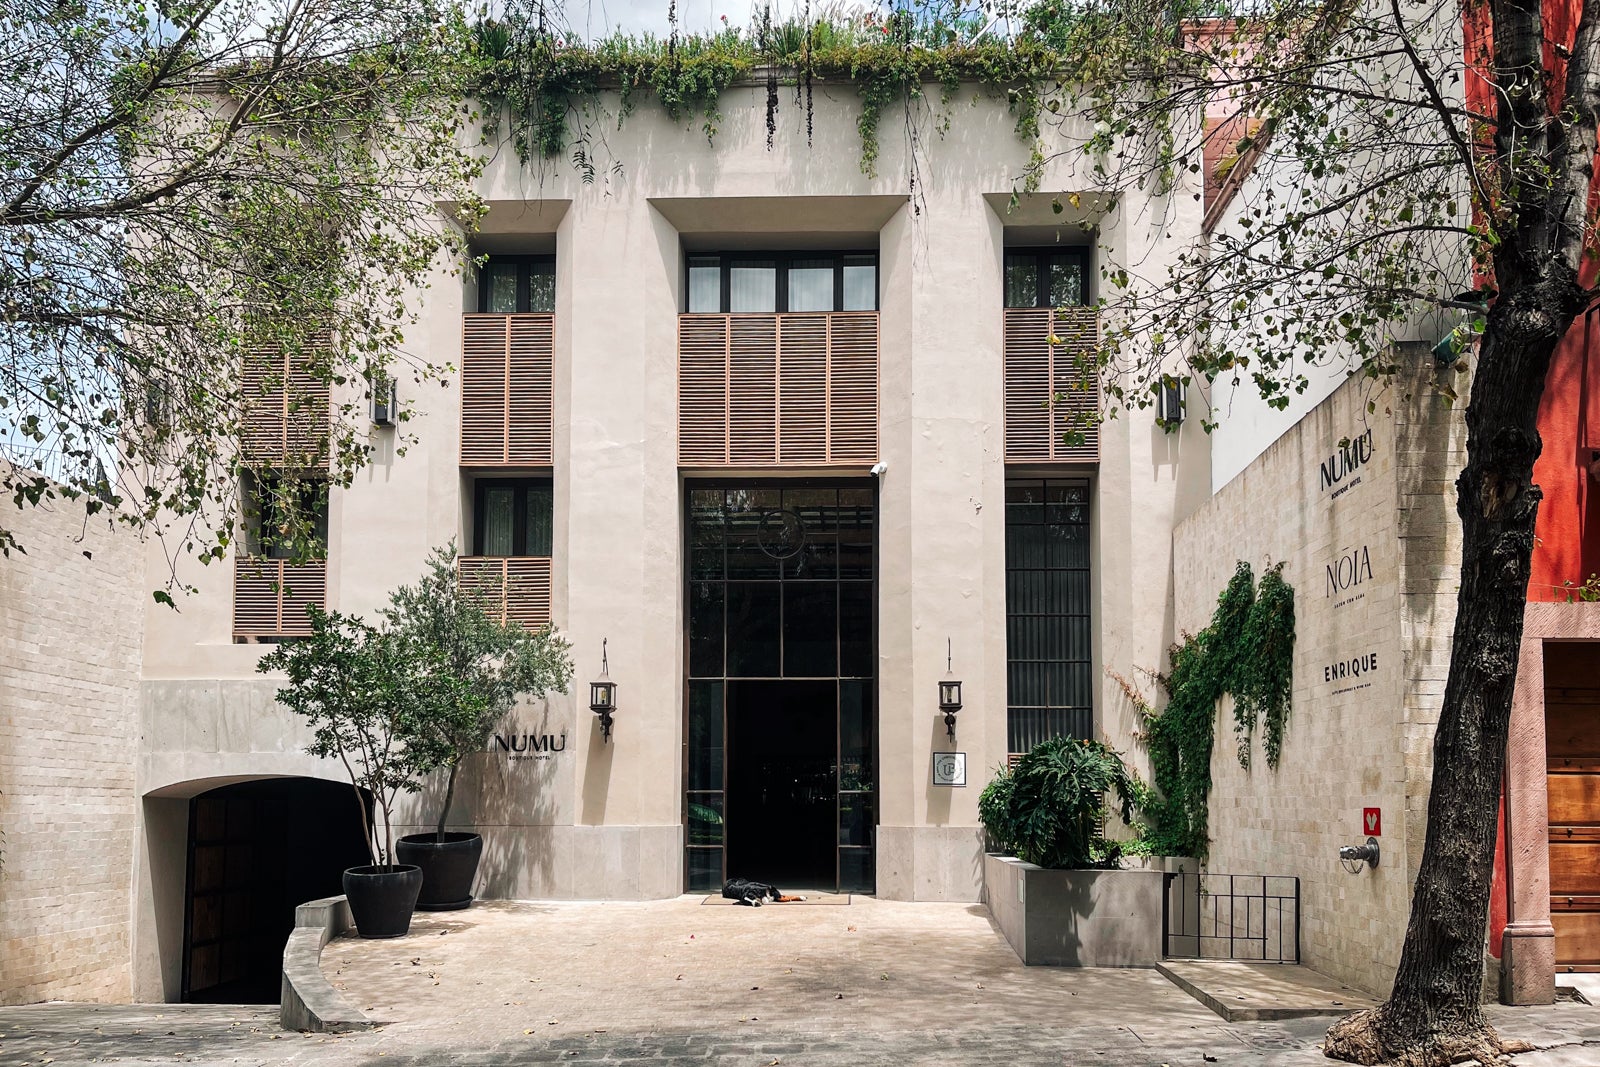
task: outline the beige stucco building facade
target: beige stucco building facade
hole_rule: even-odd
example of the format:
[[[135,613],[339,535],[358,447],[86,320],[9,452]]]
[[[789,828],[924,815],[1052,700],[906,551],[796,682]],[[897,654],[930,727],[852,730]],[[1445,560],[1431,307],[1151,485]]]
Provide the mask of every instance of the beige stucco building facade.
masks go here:
[[[1177,247],[1197,239],[1200,207],[1182,187],[1159,199],[1131,190],[1115,205],[1089,196],[1088,161],[1068,153],[1047,168],[1037,194],[1009,203],[1031,148],[1016,137],[1002,99],[964,92],[948,133],[919,142],[915,195],[907,196],[905,144],[886,137],[875,178],[861,173],[854,90],[836,87],[817,95],[814,144],[807,148],[799,114],[781,113],[791,132],[766,147],[764,91],[752,86],[726,91],[715,143],[643,106],[605,140],[618,167],[590,185],[566,163],[521,164],[510,150],[497,151],[481,182],[490,210],[475,247],[489,256],[553,260],[547,462],[475,464],[464,452],[462,377],[420,387],[399,375],[416,442],[400,457],[393,428],[372,427],[373,463],[329,501],[325,606],[370,616],[397,584],[416,580],[430,547],[455,541],[467,556],[486,519],[475,501],[478,482],[549,479],[548,618],[574,645],[578,672],[572,691],[517,710],[506,734],[534,744],[517,758],[493,743],[465,777],[451,823],[485,835],[479,894],[490,897],[653,898],[672,896],[715,873],[759,876],[686,852],[687,798],[689,497],[701,485],[758,493],[818,485],[870,503],[870,599],[843,606],[840,626],[871,616],[870,663],[863,682],[870,722],[861,815],[848,830],[854,885],[893,899],[978,901],[982,887],[977,793],[1009,751],[1008,704],[1007,571],[1007,484],[1070,485],[1088,555],[1073,577],[1087,641],[1070,668],[1089,694],[1078,721],[1132,753],[1134,722],[1112,698],[1102,664],[1157,663],[1173,635],[1171,529],[1208,494],[1207,446],[1196,425],[1163,434],[1150,412],[1130,412],[1098,429],[1098,447],[1063,458],[1014,446],[1017,426],[1049,414],[1017,384],[1025,327],[1042,355],[1051,325],[1008,320],[1007,251],[1081,254],[1081,301],[1091,301],[1100,266],[1125,264],[1155,279]],[[241,636],[233,567],[182,563],[180,578],[199,589],[172,611],[153,605],[144,618],[136,774],[141,816],[134,889],[134,996],[154,1000],[185,995],[185,840],[193,847],[191,800],[219,786],[273,775],[338,780],[339,768],[305,755],[303,728],[273,701],[275,683],[255,670],[268,645]],[[693,264],[711,257],[787,256],[791,266],[823,252],[867,257],[877,270],[872,324],[869,432],[802,459],[687,456],[683,428],[701,417],[680,356]],[[488,307],[476,273],[440,267],[405,340],[409,356],[470,369],[463,322]],[[738,434],[742,409],[772,434],[795,431],[769,408],[807,388],[799,355],[762,399],[745,396],[735,366],[715,433]],[[619,703],[609,741],[588,709],[585,683],[600,672],[602,642]],[[937,704],[948,663],[964,684],[964,704],[952,737]],[[935,783],[934,754],[964,753],[965,786]],[[1050,202],[1082,191],[1081,228],[1062,228]],[[815,413],[841,424],[838,376]],[[427,790],[407,808],[408,830],[428,821]],[[740,742],[731,737],[725,774],[737,775]],[[824,707],[817,730],[832,734],[835,712]],[[757,325],[782,317],[780,311],[749,313]],[[724,791],[730,824],[741,801]],[[805,279],[790,273],[791,301]]]

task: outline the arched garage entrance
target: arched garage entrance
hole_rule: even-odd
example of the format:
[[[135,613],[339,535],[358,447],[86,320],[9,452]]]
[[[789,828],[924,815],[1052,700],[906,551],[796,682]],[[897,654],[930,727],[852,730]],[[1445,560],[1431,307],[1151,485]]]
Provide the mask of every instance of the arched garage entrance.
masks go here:
[[[309,778],[292,777],[237,782],[200,793],[189,799],[182,961],[181,1001],[213,1003],[276,1003],[280,996],[282,954],[299,903],[340,893],[342,870],[369,862],[356,798],[349,785]]]

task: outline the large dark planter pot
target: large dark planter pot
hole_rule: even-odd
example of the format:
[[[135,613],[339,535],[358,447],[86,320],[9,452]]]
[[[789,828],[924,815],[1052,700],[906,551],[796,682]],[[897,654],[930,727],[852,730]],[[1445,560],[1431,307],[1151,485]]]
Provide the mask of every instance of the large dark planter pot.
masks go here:
[[[471,893],[482,850],[482,837],[477,833],[447,832],[442,843],[433,832],[403,836],[396,844],[396,857],[400,862],[419,866],[423,873],[423,883],[416,907],[421,910],[458,910],[468,907],[473,899]]]
[[[343,885],[358,932],[362,938],[395,938],[407,934],[423,879],[422,869],[414,865],[397,864],[393,865],[353,867],[343,873]]]

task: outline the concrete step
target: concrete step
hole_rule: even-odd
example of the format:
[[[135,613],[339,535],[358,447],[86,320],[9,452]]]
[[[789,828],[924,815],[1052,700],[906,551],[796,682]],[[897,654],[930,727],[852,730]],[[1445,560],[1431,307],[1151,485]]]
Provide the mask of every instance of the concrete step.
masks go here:
[[[1376,1002],[1369,996],[1302,965],[1219,960],[1165,960],[1156,964],[1157,971],[1228,1022],[1281,1020],[1306,1017],[1339,1015],[1375,1006]]]

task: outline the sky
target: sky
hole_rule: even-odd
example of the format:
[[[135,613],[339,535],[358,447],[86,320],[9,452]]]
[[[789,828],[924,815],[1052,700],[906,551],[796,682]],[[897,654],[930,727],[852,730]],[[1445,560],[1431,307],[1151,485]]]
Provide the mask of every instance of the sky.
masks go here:
[[[598,38],[616,30],[637,34],[647,32],[663,37],[668,33],[668,0],[566,0],[567,18],[573,29],[589,39]],[[726,15],[731,25],[745,28],[750,25],[757,10],[750,0],[678,0],[679,27],[682,32],[703,32],[721,28],[720,17]],[[821,5],[831,8],[870,7],[872,0],[814,0],[813,12]],[[774,0],[772,7],[774,21],[781,21],[791,10],[798,11],[803,0]]]

